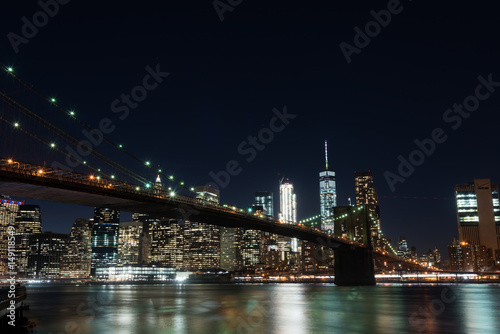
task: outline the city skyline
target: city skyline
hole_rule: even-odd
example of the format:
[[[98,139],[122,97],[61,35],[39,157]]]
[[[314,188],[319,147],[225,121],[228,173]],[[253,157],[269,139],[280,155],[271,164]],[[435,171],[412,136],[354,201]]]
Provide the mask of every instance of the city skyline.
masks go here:
[[[461,159],[461,147],[476,147],[488,157],[492,148],[480,141],[482,132],[496,133],[489,117],[493,115],[498,99],[495,91],[498,65],[494,56],[496,48],[483,33],[495,19],[491,14],[478,9],[440,6],[431,12],[421,4],[411,4],[359,54],[352,54],[348,64],[339,43],[352,44],[353,28],[372,19],[369,13],[377,7],[374,3],[346,4],[322,4],[323,11],[283,2],[266,5],[266,12],[273,13],[273,19],[260,12],[258,4],[244,5],[220,23],[212,8],[176,4],[168,9],[142,9],[149,19],[134,16],[136,9],[128,5],[110,9],[107,18],[96,16],[85,35],[80,32],[80,14],[93,14],[81,4],[62,6],[59,15],[27,44],[20,45],[17,53],[7,54],[2,64],[11,67],[15,73],[68,108],[74,108],[77,116],[95,126],[104,117],[110,117],[116,126],[111,136],[135,153],[144,152],[144,157],[196,186],[215,182],[209,174],[224,170],[226,162],[237,159],[243,169],[221,191],[221,200],[242,207],[251,204],[254,191],[267,190],[277,194],[279,174],[293,178],[298,196],[299,221],[319,213],[317,173],[323,166],[321,142],[326,138],[333,144],[339,206],[354,198],[353,171],[372,170],[379,195],[382,226],[385,234],[394,240],[404,234],[419,251],[437,246],[442,249],[450,243],[449,232],[456,227],[453,187],[475,178],[487,177],[497,184],[496,173],[500,166],[498,158],[470,161]],[[435,144],[431,154],[392,190],[384,177],[385,171],[398,175],[399,156],[406,160],[418,147],[414,141],[427,143],[432,129],[441,126],[446,130],[447,142]],[[68,232],[75,217],[91,218],[91,208],[37,202],[22,198],[30,204],[42,204],[47,230]],[[473,92],[480,79],[492,82],[490,96],[471,117],[444,124],[442,115]],[[125,114],[111,110],[111,103],[119,101],[121,94],[128,94],[149,72],[158,70],[165,75],[147,98]],[[262,151],[252,146],[249,137],[268,127],[277,110],[282,113],[284,106],[293,117]],[[124,16],[135,23],[134,27],[123,27],[125,34],[143,36],[138,43],[145,52],[131,52],[113,38]],[[12,15],[0,24],[8,32],[19,33],[26,10],[40,11],[36,3],[30,8],[9,3]],[[185,29],[184,38],[168,33],[169,46],[159,45],[152,31],[177,31],[180,25]],[[232,40],[234,35],[249,36],[246,27],[254,25],[258,17],[262,23],[252,34],[266,37],[259,42],[253,39]],[[310,24],[299,28],[294,25],[294,14],[306,18]],[[263,48],[295,51],[279,55],[257,51]],[[200,18],[195,26],[185,25],[179,17]],[[200,58],[193,45],[212,51]],[[99,41],[89,37],[104,33],[111,37]],[[447,49],[441,46],[450,38],[456,42]],[[142,172],[152,183],[157,174]],[[169,139],[155,138],[166,129]],[[296,67],[299,73],[291,79],[289,70]],[[402,38],[405,42],[402,49],[393,42]],[[64,49],[47,48],[43,45],[64,45]],[[170,146],[170,138],[186,138]],[[256,61],[248,67],[245,54]],[[467,25],[459,17],[467,11]],[[95,50],[108,55],[104,58],[97,57]],[[146,141],[132,140],[134,133]],[[451,21],[443,26],[441,18],[446,17]],[[277,23],[286,28],[268,29]],[[301,54],[301,61],[296,61],[295,50]],[[77,44],[66,44],[67,40],[79,40]],[[71,52],[72,62],[64,57]],[[200,75],[193,83],[193,73]],[[228,38],[237,44],[226,43]]]

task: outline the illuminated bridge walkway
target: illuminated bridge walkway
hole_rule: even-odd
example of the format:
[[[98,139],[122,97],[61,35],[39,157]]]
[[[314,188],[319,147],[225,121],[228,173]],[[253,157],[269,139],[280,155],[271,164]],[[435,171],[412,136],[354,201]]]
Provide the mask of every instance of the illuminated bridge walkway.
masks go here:
[[[319,230],[301,225],[284,224],[278,220],[231,206],[208,202],[182,195],[168,193],[159,189],[149,188],[111,179],[54,169],[49,167],[20,162],[9,159],[0,159],[0,192],[19,197],[89,206],[99,206],[129,212],[138,212],[228,227],[238,227],[263,231],[308,241],[334,249],[335,253],[335,265],[336,283],[340,285],[366,285],[375,284],[372,251],[365,245],[327,234]]]

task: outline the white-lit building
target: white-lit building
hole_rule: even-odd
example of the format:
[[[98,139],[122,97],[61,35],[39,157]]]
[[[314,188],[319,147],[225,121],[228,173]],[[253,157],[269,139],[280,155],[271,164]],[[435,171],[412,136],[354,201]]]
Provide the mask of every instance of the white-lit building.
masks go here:
[[[297,204],[296,195],[294,192],[294,188],[292,182],[291,184],[288,180],[280,183],[280,212],[279,217],[280,221],[286,224],[297,224]],[[295,252],[299,252],[298,245],[298,241],[296,238],[292,238],[288,244],[289,238],[281,237],[278,240],[278,245],[282,253],[288,251]]]
[[[109,267],[100,267],[96,268],[95,278],[100,280],[115,281],[173,281],[176,277],[176,269],[172,268],[159,267],[155,266],[113,266]]]
[[[455,188],[455,192],[459,237],[459,241],[467,243],[470,245],[481,245],[489,249],[493,257],[496,266],[500,266],[500,211],[498,186],[491,183],[490,179],[475,179],[473,183],[458,185]]]
[[[327,141],[325,139],[325,168],[319,174],[320,196],[321,229],[325,231],[334,230],[333,209],[337,204],[336,187],[335,172],[330,169],[328,163]]]

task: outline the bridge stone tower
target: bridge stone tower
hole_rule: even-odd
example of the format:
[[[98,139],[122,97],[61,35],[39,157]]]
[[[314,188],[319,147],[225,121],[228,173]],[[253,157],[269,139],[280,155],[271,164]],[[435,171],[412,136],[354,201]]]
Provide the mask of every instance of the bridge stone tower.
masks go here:
[[[373,255],[373,250],[371,234],[371,221],[369,215],[369,208],[365,205],[351,207],[342,207],[337,210],[334,219],[337,225],[343,225],[350,239],[358,242],[362,242],[367,247],[362,247],[351,245],[347,245],[335,248],[334,252],[335,256],[335,263],[334,267],[335,273],[335,284],[340,285],[376,285]],[[355,235],[357,230],[361,231],[360,235]]]

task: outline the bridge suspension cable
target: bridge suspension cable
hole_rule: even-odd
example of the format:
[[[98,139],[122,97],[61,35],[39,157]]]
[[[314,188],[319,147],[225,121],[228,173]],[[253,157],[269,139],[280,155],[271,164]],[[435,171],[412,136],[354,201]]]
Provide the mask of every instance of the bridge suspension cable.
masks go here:
[[[10,105],[17,110],[21,112],[39,123],[51,131],[55,133],[76,146],[79,142],[78,140],[56,126],[46,120],[27,108],[22,105],[5,94],[0,91],[0,98],[5,102]],[[117,168],[122,172],[126,174],[140,182],[148,182],[145,178],[138,174],[133,172],[97,151],[98,150],[91,150],[91,155],[99,159],[113,168]],[[76,160],[83,164],[87,165],[86,161],[80,162],[82,161]],[[67,157],[69,155],[65,152],[64,152]],[[77,159],[75,156],[71,158]],[[62,152],[61,149],[57,151]],[[51,144],[52,148],[55,147]]]
[[[37,90],[27,83],[14,73],[12,67],[7,67],[0,65],[0,68],[22,85],[31,91],[54,107],[73,119],[80,125],[86,129],[94,133],[109,144],[116,149],[120,151],[149,169],[152,170],[161,175],[170,182],[183,189],[193,194],[195,189],[185,186],[184,182],[180,181],[174,180],[173,176],[168,176],[160,170],[155,170],[152,165],[152,164],[139,158],[133,154],[123,148],[123,146],[116,143],[105,136],[102,133],[94,131],[94,129],[76,117],[73,112],[67,110],[61,106],[56,103],[55,99],[47,97],[47,96]]]

